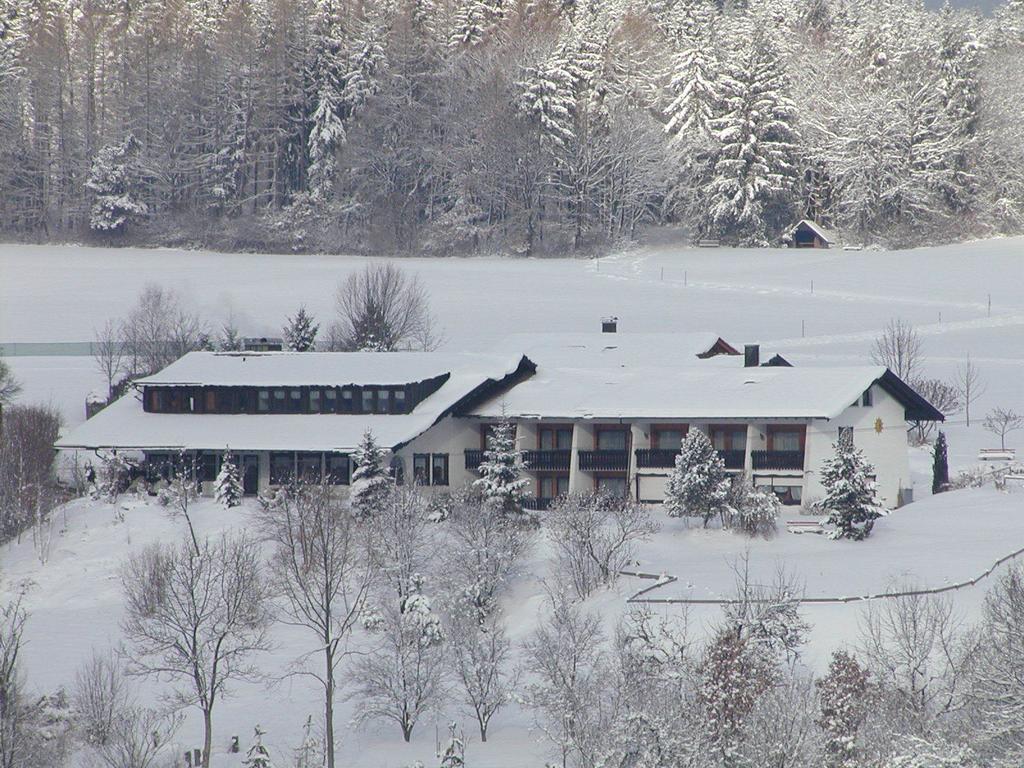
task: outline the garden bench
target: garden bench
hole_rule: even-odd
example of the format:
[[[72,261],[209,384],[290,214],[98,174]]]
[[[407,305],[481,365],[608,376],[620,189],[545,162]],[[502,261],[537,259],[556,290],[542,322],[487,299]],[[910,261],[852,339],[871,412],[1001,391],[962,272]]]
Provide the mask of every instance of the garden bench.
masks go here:
[[[1015,449],[980,449],[978,455],[978,461],[1013,461],[1015,458]]]
[[[801,534],[808,533],[823,534],[825,530],[820,520],[788,520],[786,523],[787,530],[791,533]]]

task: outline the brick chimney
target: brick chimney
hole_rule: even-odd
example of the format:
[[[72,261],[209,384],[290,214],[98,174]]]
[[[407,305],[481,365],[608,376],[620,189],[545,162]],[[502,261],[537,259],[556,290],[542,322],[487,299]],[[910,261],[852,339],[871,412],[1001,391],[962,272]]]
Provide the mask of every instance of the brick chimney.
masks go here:
[[[744,367],[758,367],[760,363],[759,357],[760,349],[759,345],[755,344],[748,344],[744,346]]]

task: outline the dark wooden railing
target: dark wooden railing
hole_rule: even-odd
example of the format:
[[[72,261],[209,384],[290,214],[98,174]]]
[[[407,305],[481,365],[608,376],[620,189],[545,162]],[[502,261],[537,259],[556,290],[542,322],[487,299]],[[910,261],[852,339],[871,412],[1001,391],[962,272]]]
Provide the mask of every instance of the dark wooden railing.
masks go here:
[[[557,500],[549,498],[540,498],[531,496],[522,498],[522,505],[524,509],[539,511],[545,511]]]
[[[680,452],[678,449],[636,449],[636,455],[637,467],[642,469],[661,468],[670,468],[674,467],[676,458]]]
[[[754,450],[752,454],[753,469],[758,470],[804,470],[804,451],[772,451]]]
[[[484,450],[472,450],[468,449],[464,451],[465,459],[465,469],[471,471],[477,471],[483,460]]]
[[[579,469],[583,471],[624,471],[628,469],[629,459],[627,450],[593,450],[591,451],[579,451]]]
[[[719,455],[724,461],[726,469],[735,470],[740,470],[744,469],[745,461],[745,450],[740,449],[738,450],[718,450]]]
[[[524,459],[528,470],[535,471],[546,471],[569,470],[571,462],[571,450],[532,450],[525,452]]]

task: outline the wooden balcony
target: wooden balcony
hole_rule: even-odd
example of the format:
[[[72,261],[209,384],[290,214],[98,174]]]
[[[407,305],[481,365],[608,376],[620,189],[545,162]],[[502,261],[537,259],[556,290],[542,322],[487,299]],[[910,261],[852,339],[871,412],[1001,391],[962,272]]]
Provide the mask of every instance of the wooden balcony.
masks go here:
[[[627,471],[629,464],[629,456],[626,450],[591,450],[591,451],[578,451],[579,461],[579,469],[583,471]]]
[[[472,450],[468,449],[464,451],[465,459],[465,469],[469,471],[478,471],[483,459],[484,450]]]
[[[756,450],[751,452],[753,470],[804,470],[805,451],[772,451]]]
[[[635,451],[636,457],[636,461],[638,469],[669,469],[675,467],[675,460],[680,452],[678,449],[638,449]]]
[[[522,506],[524,509],[536,511],[545,511],[553,505],[556,500],[551,498],[541,498],[529,496],[522,499]]]
[[[571,463],[571,450],[532,450],[525,451],[524,460],[528,471],[569,471]]]
[[[731,470],[744,470],[746,450],[738,449],[740,450],[717,450],[719,456],[723,459],[726,469]]]

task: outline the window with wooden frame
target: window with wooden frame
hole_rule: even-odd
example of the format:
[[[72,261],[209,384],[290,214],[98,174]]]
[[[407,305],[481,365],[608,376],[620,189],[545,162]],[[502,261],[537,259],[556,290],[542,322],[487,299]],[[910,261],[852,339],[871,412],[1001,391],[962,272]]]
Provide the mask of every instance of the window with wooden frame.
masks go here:
[[[386,414],[391,412],[391,391],[387,389],[379,389],[376,393],[376,402],[375,413],[382,414]]]
[[[862,406],[867,407],[871,407],[873,404],[873,395],[872,390],[870,387],[864,391],[862,395],[861,402]]]
[[[445,486],[449,485],[449,455],[446,453],[435,453],[431,455],[431,484],[437,486]]]
[[[595,490],[599,493],[618,498],[626,498],[628,495],[628,484],[626,478],[621,476],[597,476],[595,479]]]
[[[351,461],[349,455],[338,453],[328,453],[326,457],[327,483],[333,485],[349,485],[351,476]]]
[[[204,393],[204,407],[206,412],[211,413],[218,413],[218,403],[217,390],[213,388],[205,388]]]
[[[361,408],[360,413],[369,414],[374,412],[374,390],[367,388],[363,388],[361,391]]]
[[[595,446],[597,450],[608,451],[627,451],[630,438],[630,431],[628,427],[616,426],[599,426],[595,428]]]
[[[771,425],[767,427],[768,451],[805,451],[806,429],[805,425]]]
[[[270,454],[270,485],[286,485],[291,482],[294,476],[294,462],[295,458],[293,452],[275,452]]]
[[[538,448],[541,450],[570,450],[572,446],[573,428],[571,425],[547,425],[538,428]]]
[[[569,475],[563,474],[561,475],[543,475],[538,478],[538,498],[549,500],[554,499],[568,494],[569,490]]]
[[[328,388],[323,390],[322,395],[322,412],[327,413],[335,413],[338,409],[338,391],[334,388]]]
[[[651,431],[650,436],[652,449],[678,451],[681,447],[682,441],[688,433],[689,426],[685,424],[657,424],[651,426]]]
[[[414,454],[413,459],[413,482],[417,485],[429,485],[430,481],[430,454]]]
[[[709,437],[714,448],[721,451],[738,451],[746,449],[747,429],[745,425],[712,425],[709,429]]]
[[[302,452],[297,454],[297,465],[298,479],[303,482],[310,483],[320,483],[322,472],[322,461],[323,457],[321,453]]]

